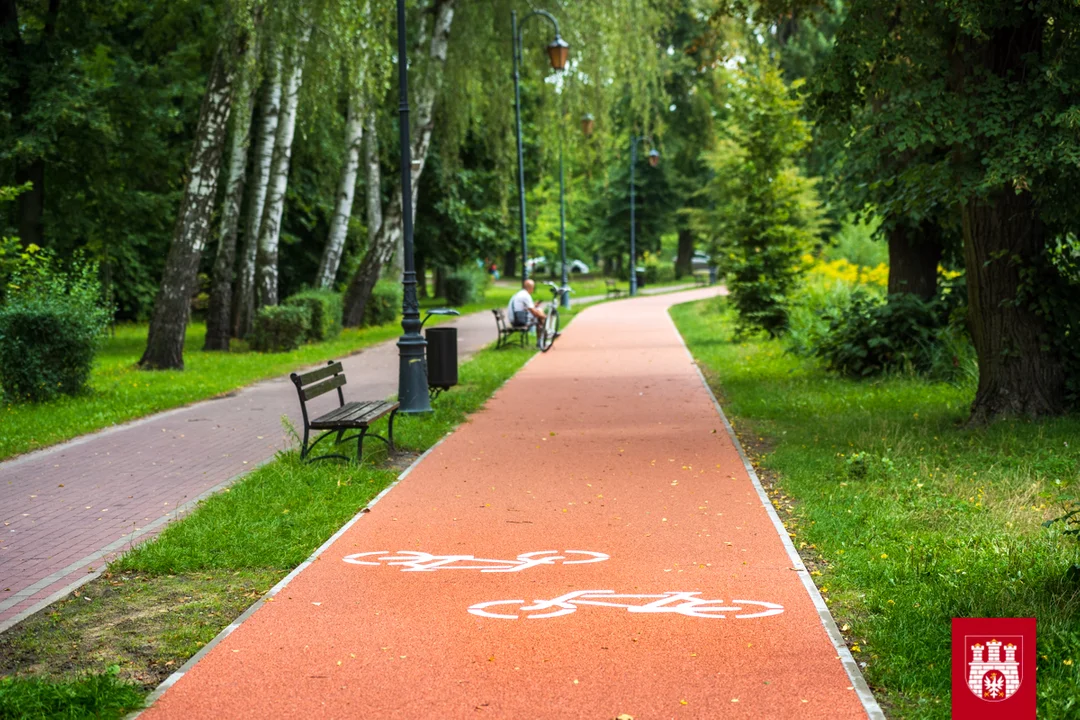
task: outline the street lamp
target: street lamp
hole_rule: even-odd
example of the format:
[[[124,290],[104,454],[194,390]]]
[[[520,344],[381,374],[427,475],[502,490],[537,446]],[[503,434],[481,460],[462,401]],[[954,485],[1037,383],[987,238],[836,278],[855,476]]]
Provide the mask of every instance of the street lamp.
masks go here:
[[[402,335],[397,344],[399,351],[399,412],[407,414],[430,413],[431,409],[428,389],[425,356],[427,342],[420,333],[421,324],[417,297],[413,237],[413,211],[411,181],[411,149],[409,137],[409,120],[405,0],[397,0],[398,59],[399,77],[399,127],[401,151],[400,171],[401,175],[404,252]]]
[[[637,153],[637,143],[645,137],[632,134],[631,139],[630,189],[630,296],[635,296],[637,292],[636,263],[636,238],[635,215],[635,169]],[[655,167],[659,164],[660,154],[654,147],[648,154],[648,162],[651,167]]]
[[[528,254],[527,243],[525,190],[523,160],[523,146],[521,120],[520,80],[519,66],[522,61],[523,50],[522,29],[526,21],[535,16],[542,16],[554,26],[555,38],[546,48],[552,68],[557,71],[564,70],[568,59],[569,46],[561,37],[558,22],[551,14],[543,10],[534,10],[523,18],[519,26],[516,11],[512,11],[512,33],[513,73],[515,93],[516,135],[517,142],[520,236],[522,260],[522,281],[528,277],[527,258]]]

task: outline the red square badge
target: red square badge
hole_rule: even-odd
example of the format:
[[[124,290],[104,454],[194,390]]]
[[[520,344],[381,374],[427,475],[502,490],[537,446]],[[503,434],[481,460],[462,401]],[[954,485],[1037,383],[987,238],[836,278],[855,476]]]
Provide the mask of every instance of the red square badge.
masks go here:
[[[1036,714],[1036,618],[953,618],[952,623],[952,717],[956,720],[1035,720]]]

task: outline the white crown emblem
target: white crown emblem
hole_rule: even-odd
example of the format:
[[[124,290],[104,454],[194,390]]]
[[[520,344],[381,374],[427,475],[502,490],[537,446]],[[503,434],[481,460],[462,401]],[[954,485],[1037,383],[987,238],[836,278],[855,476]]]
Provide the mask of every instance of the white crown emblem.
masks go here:
[[[1005,643],[995,637],[984,643],[979,636],[965,636],[965,645],[970,651],[970,658],[967,662],[967,685],[974,695],[983,700],[993,702],[1001,701],[1009,698],[1018,690],[1022,681],[1022,664],[1017,656],[1022,647],[1023,636],[1004,636]]]

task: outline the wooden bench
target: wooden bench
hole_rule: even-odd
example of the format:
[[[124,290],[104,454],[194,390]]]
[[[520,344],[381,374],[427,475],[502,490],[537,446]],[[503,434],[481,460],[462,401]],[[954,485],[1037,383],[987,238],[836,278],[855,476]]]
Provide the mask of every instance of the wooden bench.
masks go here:
[[[329,361],[327,366],[304,374],[291,373],[290,378],[298,390],[303,420],[303,440],[300,459],[310,462],[329,458],[350,459],[340,454],[326,454],[308,460],[308,456],[317,444],[327,437],[337,433],[336,445],[352,439],[357,439],[357,462],[361,461],[364,437],[373,437],[386,443],[390,452],[397,452],[393,440],[393,421],[400,404],[395,402],[371,401],[345,402],[342,388],[347,382],[340,362]],[[307,402],[333,390],[337,391],[339,406],[311,421],[309,417]],[[371,423],[389,414],[388,437],[368,433]],[[310,431],[326,431],[313,442],[309,443]],[[345,438],[345,433],[352,430],[360,430],[357,434]]]
[[[617,286],[615,279],[605,278],[606,294],[606,298],[610,299],[622,297],[625,291]]]
[[[506,316],[506,312],[504,308],[492,309],[495,319],[498,333],[497,348],[498,349],[509,345],[514,334],[519,334],[521,347],[525,347],[529,331],[528,326],[516,326],[508,322]]]
[[[709,279],[707,273],[693,273],[693,278],[696,285],[701,286],[707,286],[709,283]]]

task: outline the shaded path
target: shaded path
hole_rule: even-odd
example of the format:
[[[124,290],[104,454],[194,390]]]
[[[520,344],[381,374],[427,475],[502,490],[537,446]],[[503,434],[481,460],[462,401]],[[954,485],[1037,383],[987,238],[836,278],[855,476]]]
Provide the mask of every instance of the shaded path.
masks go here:
[[[153,535],[195,502],[269,460],[287,444],[280,417],[287,415],[295,425],[301,424],[296,390],[286,376],[252,385],[222,397],[144,418],[0,463],[0,625],[0,632],[100,573],[106,562],[136,543]],[[395,340],[375,345],[343,360],[348,381],[346,398],[385,398],[397,392],[398,354]],[[464,358],[496,339],[491,312],[484,311],[442,326],[458,326],[459,351]]]
[[[832,645],[798,559],[793,559],[667,314],[668,305],[716,294],[710,289],[603,304],[580,314],[549,354],[537,357],[365,514],[358,515],[312,562],[183,674],[143,717],[608,718],[624,712],[637,718],[855,718],[868,716],[855,690],[862,680],[840,664],[851,656]]]

